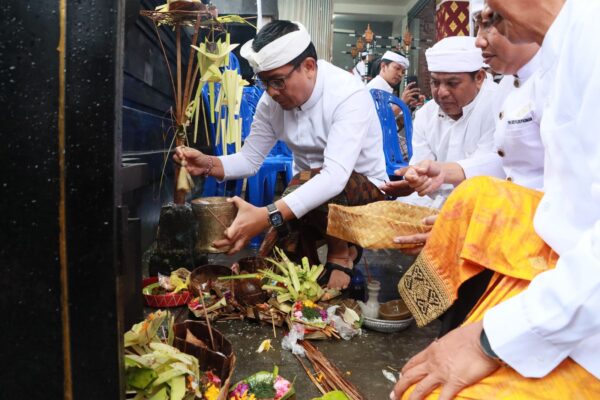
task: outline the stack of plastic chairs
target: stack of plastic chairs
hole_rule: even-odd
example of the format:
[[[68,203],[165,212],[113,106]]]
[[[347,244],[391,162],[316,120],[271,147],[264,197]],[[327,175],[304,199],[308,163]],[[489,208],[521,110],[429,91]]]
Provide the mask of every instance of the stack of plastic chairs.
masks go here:
[[[391,179],[399,179],[394,175],[394,171],[399,168],[407,166],[412,155],[412,121],[410,109],[397,97],[387,92],[377,89],[370,89],[372,98],[373,98],[382,129],[383,137],[383,143],[386,166],[386,172]],[[401,108],[403,113],[405,134],[408,151],[408,158],[405,158],[401,150],[397,131],[397,127],[395,117],[390,104],[394,104]]]

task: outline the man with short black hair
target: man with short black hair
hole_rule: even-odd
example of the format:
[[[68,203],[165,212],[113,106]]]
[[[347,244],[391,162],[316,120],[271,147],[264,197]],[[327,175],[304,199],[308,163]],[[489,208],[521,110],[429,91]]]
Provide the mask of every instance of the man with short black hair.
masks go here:
[[[302,218],[293,237],[305,244],[320,237],[324,238],[328,246],[325,280],[329,287],[342,289],[348,286],[358,249],[341,240],[326,235],[328,202],[350,205],[359,205],[382,199],[383,195],[377,187],[387,178],[383,150],[381,129],[371,97],[363,84],[346,72],[323,60],[317,61],[317,55],[308,33],[301,23],[279,20],[265,25],[258,33],[255,39],[242,46],[241,53],[249,62],[266,92],[259,101],[251,130],[240,152],[222,157],[209,156],[191,148],[178,148],[175,158],[187,160],[186,167],[192,175],[212,175],[219,179],[233,179],[253,175],[259,170],[266,156],[277,140],[283,140],[293,152],[295,177],[291,181],[282,198],[267,207],[256,207],[237,197],[232,199],[238,208],[237,217],[226,231],[226,239],[216,242],[215,247],[232,246],[231,254],[239,251],[253,237],[270,227],[285,236],[285,222]],[[315,249],[306,244],[299,252],[310,256],[313,263],[319,263]]]
[[[410,64],[408,59],[404,56],[395,52],[390,51],[386,51],[381,58],[379,74],[370,81],[366,86],[370,89],[378,89],[383,90],[389,93],[393,93],[394,89],[400,84]],[[420,90],[415,83],[410,83],[404,90],[400,99],[411,108],[421,104],[420,97]],[[394,109],[395,114],[399,114],[399,110]]]

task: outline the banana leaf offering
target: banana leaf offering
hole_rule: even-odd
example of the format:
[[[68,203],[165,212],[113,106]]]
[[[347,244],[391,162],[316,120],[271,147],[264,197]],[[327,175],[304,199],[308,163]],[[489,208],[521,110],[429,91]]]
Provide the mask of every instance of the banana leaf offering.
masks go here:
[[[221,379],[210,371],[204,372],[200,370],[198,359],[192,355],[184,353],[172,346],[174,338],[173,327],[173,320],[168,313],[160,310],[151,314],[143,321],[133,326],[131,330],[126,333],[124,338],[125,352],[124,362],[125,368],[127,398],[135,400],[188,400],[195,399],[218,400],[221,390]],[[164,321],[167,321],[166,338],[159,337],[159,332],[164,331]]]
[[[285,400],[295,399],[295,390],[292,383],[278,374],[278,368],[276,365],[273,372],[260,371],[237,383],[229,393],[228,400],[260,400],[262,399]]]

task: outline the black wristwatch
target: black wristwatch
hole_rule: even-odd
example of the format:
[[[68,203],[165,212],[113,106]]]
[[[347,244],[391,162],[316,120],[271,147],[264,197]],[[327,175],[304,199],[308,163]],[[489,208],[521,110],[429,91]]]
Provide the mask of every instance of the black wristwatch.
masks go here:
[[[268,216],[268,220],[271,226],[273,226],[278,233],[283,236],[287,235],[289,232],[287,225],[281,213],[277,208],[274,203],[267,205]]]
[[[503,362],[500,358],[493,350],[484,329],[482,329],[480,336],[480,345],[482,350],[485,355],[502,365],[505,365],[504,360]]]

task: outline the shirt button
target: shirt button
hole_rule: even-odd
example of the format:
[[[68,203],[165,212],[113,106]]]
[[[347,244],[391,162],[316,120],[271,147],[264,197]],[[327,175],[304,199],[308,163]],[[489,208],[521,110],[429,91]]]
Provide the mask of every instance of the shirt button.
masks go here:
[[[518,78],[515,78],[514,81],[514,86],[515,88],[519,88],[520,86],[520,82]]]
[[[499,119],[502,120],[504,115],[503,112],[500,112],[499,115]]]
[[[510,182],[514,181],[513,180],[513,178],[511,177],[507,177],[506,180]]]
[[[500,157],[504,157],[505,155],[504,151],[500,149],[497,151],[497,153]]]

